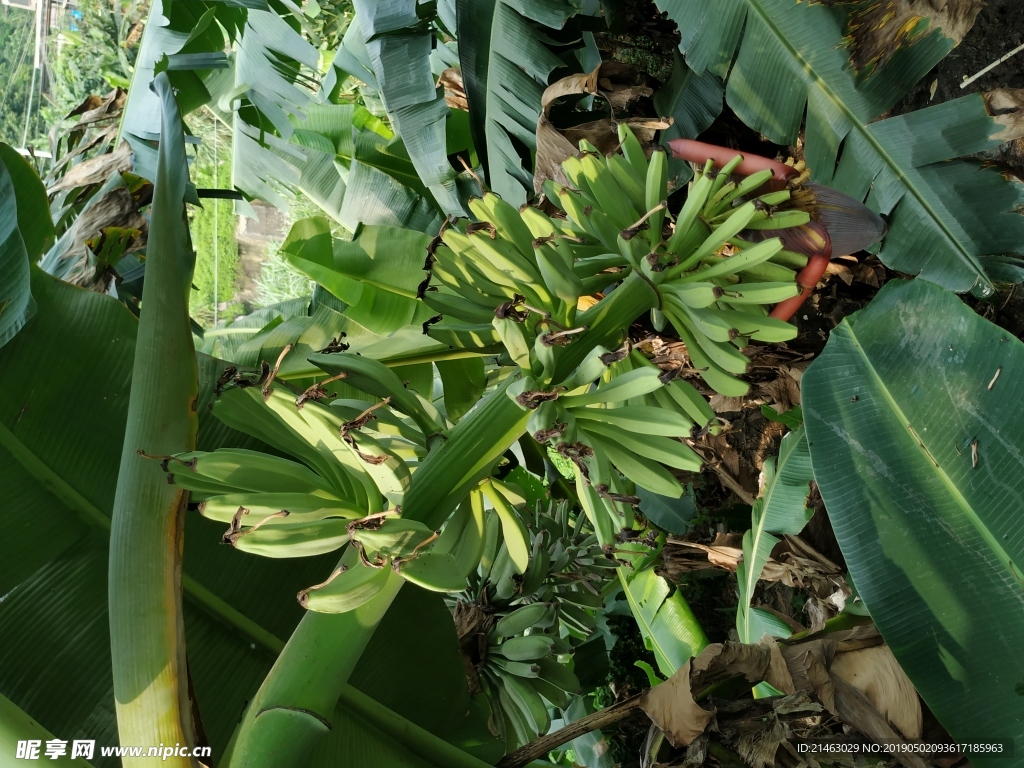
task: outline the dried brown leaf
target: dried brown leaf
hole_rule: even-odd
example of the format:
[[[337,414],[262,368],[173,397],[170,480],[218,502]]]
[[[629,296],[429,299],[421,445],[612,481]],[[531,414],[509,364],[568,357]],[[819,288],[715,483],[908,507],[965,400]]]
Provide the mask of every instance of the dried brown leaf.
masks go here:
[[[462,75],[460,68],[453,66],[443,71],[439,78],[438,83],[444,90],[446,103],[450,108],[468,112],[469,108]]]
[[[1000,88],[983,94],[988,112],[1003,129],[992,137],[1004,142],[1013,141],[1024,136],[1024,89],[1018,89]]]
[[[614,118],[615,113],[628,108],[636,99],[650,94],[650,89],[635,83],[622,82],[631,68],[612,61],[603,63],[592,72],[571,75],[561,79],[547,87],[542,95],[540,117],[537,123],[534,185],[535,191],[539,193],[545,180],[551,179],[561,184],[569,184],[561,165],[564,160],[578,152],[579,141],[586,139],[605,155],[613,154],[619,147],[617,127],[621,122],[629,125],[641,143],[646,145],[652,142],[657,131],[667,128],[672,124],[672,118],[653,119],[649,118]],[[551,105],[560,98],[581,94],[597,95],[606,99],[612,107],[613,117],[586,123],[561,131],[550,122],[549,115]]]
[[[121,145],[114,151],[84,161],[73,167],[54,185],[48,189],[48,194],[52,195],[58,191],[105,182],[113,173],[127,171],[132,168],[131,151],[127,141],[122,141]]]
[[[715,715],[715,710],[705,710],[695,702],[692,695],[690,674],[691,662],[688,661],[668,680],[648,690],[644,695],[640,705],[650,718],[665,734],[671,744],[677,747],[689,745],[703,733],[707,725]]]
[[[922,711],[917,693],[912,683],[897,662],[887,645],[879,645],[843,653],[837,653],[830,670],[833,676],[841,678],[859,690],[886,719],[908,739],[920,739],[922,727]]]
[[[694,690],[702,691],[720,681],[742,676],[751,684],[757,684],[765,679],[771,664],[771,653],[768,647],[760,644],[749,644],[729,641],[724,643],[709,644],[691,663],[691,679]]]
[[[875,0],[865,3],[861,0],[818,0],[828,6],[854,6],[849,16],[846,31],[846,43],[851,49],[851,57],[856,71],[884,66],[899,49],[913,43],[923,35],[939,30],[941,34],[958,44],[972,27],[978,14],[984,5],[984,0]]]

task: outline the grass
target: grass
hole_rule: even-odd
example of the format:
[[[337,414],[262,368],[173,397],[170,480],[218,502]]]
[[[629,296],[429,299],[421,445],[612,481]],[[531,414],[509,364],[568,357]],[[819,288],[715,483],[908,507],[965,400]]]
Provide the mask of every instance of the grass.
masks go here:
[[[193,317],[205,325],[213,325],[214,305],[228,303],[228,307],[217,316],[234,316],[239,308],[231,306],[236,292],[236,277],[239,265],[238,245],[235,236],[237,218],[233,212],[233,201],[205,199],[202,208],[193,208],[190,214],[193,245],[196,252],[196,263],[190,307]],[[191,127],[202,141],[191,170],[192,179],[197,188],[230,188],[231,172],[231,153],[228,131],[208,115],[198,115]],[[216,168],[213,148],[214,130],[218,130]],[[214,278],[216,262],[216,298],[214,294]]]

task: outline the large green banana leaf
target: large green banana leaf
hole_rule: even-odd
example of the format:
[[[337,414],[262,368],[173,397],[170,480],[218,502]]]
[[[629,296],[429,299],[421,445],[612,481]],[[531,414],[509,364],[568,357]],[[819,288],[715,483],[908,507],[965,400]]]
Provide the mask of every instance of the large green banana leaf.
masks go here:
[[[34,269],[32,290],[40,309],[13,341],[0,350],[0,481],[5,493],[0,520],[0,693],[60,739],[87,738],[109,746],[117,743],[107,617],[107,536],[124,428],[137,322],[124,306],[111,298],[69,286]],[[334,564],[334,557],[279,561],[249,556],[218,544],[222,528],[190,512],[185,533],[185,617],[188,660],[203,723],[215,756],[222,753],[246,702],[253,694],[303,612],[294,598],[298,590],[322,579]],[[391,625],[363,659],[351,683],[416,724],[466,747],[486,742],[477,719],[463,717],[468,707],[460,692],[464,679],[451,625],[435,597],[433,607],[405,608],[381,626],[409,615],[411,624]],[[199,447],[204,450],[223,445],[260,447],[211,418],[200,418]],[[201,366],[201,416],[208,414],[212,385],[222,366],[207,358]],[[391,747],[367,741],[376,731],[366,731],[361,749],[383,753]],[[420,647],[431,658],[430,664],[416,664]],[[421,684],[440,698],[424,702]],[[430,598],[419,590],[407,590],[412,600]],[[389,743],[400,739],[394,732],[385,736]]]
[[[466,0],[457,3],[459,52],[464,84],[468,99],[474,144],[484,163],[490,188],[511,203],[521,206],[533,192],[532,153],[535,147],[535,132],[540,113],[541,96],[552,71],[563,64],[543,43],[543,28],[559,29],[580,9],[566,0]]]
[[[779,541],[775,534],[797,535],[810,519],[814,511],[806,506],[812,478],[809,452],[803,426],[782,438],[778,458],[765,461],[763,489],[752,510],[752,528],[745,533],[743,539],[743,556],[737,568],[739,599],[737,610],[737,631],[740,641],[746,643],[758,643],[764,634],[787,637],[791,634],[789,627],[770,613],[751,605],[755,588],[774,547]]]
[[[433,29],[419,14],[421,6],[414,0],[354,0],[356,15],[354,22],[360,25],[369,57],[389,118],[402,139],[422,183],[428,187],[444,214],[466,215],[459,197],[455,172],[448,160],[447,125],[450,111],[443,93],[436,88],[431,65],[436,39]]]
[[[302,120],[294,120],[295,128],[290,146],[299,145],[305,156],[299,166],[300,175],[296,186],[333,218],[354,233],[361,224],[399,226],[420,231],[436,232],[442,220],[433,198],[421,181],[401,139],[363,106],[352,104],[312,104],[306,111]]]
[[[347,304],[346,317],[374,333],[386,336],[411,324],[421,324],[435,313],[417,298],[417,289],[427,275],[423,270],[431,237],[416,231],[391,227],[366,226],[353,241],[334,240],[327,220],[318,217],[298,221],[292,228],[280,252],[291,265]]]
[[[1024,538],[1021,525],[1024,470],[1024,344],[976,314],[953,295],[921,279],[889,282],[867,308],[845,319],[801,380],[805,425],[814,474],[855,585],[891,650],[941,723],[958,742],[1012,740],[1019,763],[1024,747],[1024,709],[1021,705],[1024,663],[1018,647],[1024,631]],[[976,754],[972,763],[989,764]]]
[[[898,49],[887,63],[863,81],[856,78],[843,43],[844,11],[797,0],[657,0],[657,5],[677,23],[683,34],[680,47],[695,72],[709,70],[727,79],[726,101],[745,123],[777,143],[794,145],[806,112],[805,155],[815,181],[840,189],[889,217],[889,232],[878,254],[890,268],[922,276],[954,291],[974,290],[985,295],[992,290],[981,257],[1020,251],[1024,238],[1024,218],[1011,211],[1024,200],[1024,192],[996,171],[963,161],[943,162],[997,145],[1001,126],[989,115],[981,95],[969,96],[903,116],[878,120],[950,50],[954,42],[937,31],[920,37],[914,45]]]

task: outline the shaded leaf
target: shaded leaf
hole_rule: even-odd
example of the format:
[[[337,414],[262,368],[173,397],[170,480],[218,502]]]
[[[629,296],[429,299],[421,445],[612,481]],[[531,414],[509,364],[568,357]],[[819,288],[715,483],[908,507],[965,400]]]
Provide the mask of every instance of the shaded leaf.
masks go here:
[[[692,486],[687,486],[683,495],[678,498],[673,498],[654,493],[641,486],[637,486],[636,492],[640,500],[639,510],[648,520],[667,532],[681,535],[686,533],[690,528],[690,524],[697,512],[695,498],[692,491]]]
[[[843,321],[803,378],[804,411],[814,473],[845,558],[860,595],[891,650],[937,718],[957,741],[985,733],[1014,735],[1016,749],[1021,748],[1018,698],[1013,687],[1024,678],[1022,662],[1001,639],[1024,631],[1021,580],[1024,551],[1018,517],[1024,461],[1014,438],[1024,427],[1020,388],[1024,375],[1024,345],[933,284],[916,280],[889,282],[868,307]]]
[[[780,541],[776,535],[797,535],[813,515],[813,509],[807,506],[812,477],[809,451],[803,427],[783,437],[777,459],[769,459],[764,462],[762,492],[752,507],[752,528],[743,536],[743,556],[737,567],[739,598],[737,610],[737,633],[742,642],[757,643],[764,634],[778,634],[782,629],[782,636],[789,636],[790,632],[771,616],[751,605],[754,591],[774,548]]]

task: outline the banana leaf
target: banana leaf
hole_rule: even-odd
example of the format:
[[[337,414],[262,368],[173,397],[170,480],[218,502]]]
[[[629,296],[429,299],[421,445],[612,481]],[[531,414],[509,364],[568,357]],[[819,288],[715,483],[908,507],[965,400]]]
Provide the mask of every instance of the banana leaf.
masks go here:
[[[459,198],[455,172],[448,160],[446,126],[450,111],[443,95],[435,85],[430,61],[436,40],[433,30],[419,15],[417,0],[354,0],[355,20],[364,36],[367,53],[389,117],[401,137],[422,183],[428,187],[443,213],[458,216],[467,214]]]
[[[38,261],[45,248],[52,244],[54,234],[44,187],[38,176],[28,163],[8,145],[0,143],[0,274],[5,275],[0,285],[0,346],[6,344],[24,325],[34,312],[35,305],[30,290],[30,265]]]
[[[40,310],[12,342],[0,350],[0,478],[6,494],[0,520],[0,693],[59,739],[89,738],[101,745],[117,745],[107,610],[107,537],[124,428],[137,320],[113,298],[71,287],[34,268],[32,288]],[[334,566],[334,556],[284,561],[253,557],[219,544],[222,527],[189,512],[185,529],[184,608],[187,651],[200,716],[215,757],[222,754],[247,700],[252,697],[303,612],[294,597],[298,590],[322,579]],[[465,680],[451,625],[439,598],[411,588],[403,610],[388,616],[352,679],[352,685],[408,720],[462,746],[487,749],[488,737],[477,716],[466,717]],[[268,447],[229,429],[209,416],[213,384],[224,364],[202,357],[199,446],[204,451],[227,445],[267,451]],[[359,735],[361,748],[380,755],[401,738],[399,733],[385,733],[386,745],[373,740],[376,730]],[[96,757],[94,766],[117,766],[117,760]],[[430,655],[430,665],[417,664],[421,647]],[[438,691],[438,700],[425,700],[430,691]]]
[[[1019,520],[1024,489],[1024,458],[1020,436],[1024,430],[1024,345],[935,285],[919,280],[889,282],[868,307],[847,318],[834,330],[823,354],[811,364],[802,381],[805,426],[814,474],[856,588],[892,652],[936,717],[957,742],[1011,740],[1018,756],[1024,746],[1024,715],[1020,706],[1024,663],[1015,646],[1024,631],[1024,541]],[[984,755],[971,755],[972,764],[990,764]]]
[[[541,97],[551,72],[563,64],[543,43],[543,28],[559,30],[579,9],[565,0],[467,0],[457,3],[459,51],[462,73],[469,105],[473,142],[483,162],[490,188],[506,200],[519,207],[534,192],[531,155],[535,148],[535,134],[541,107]]]
[[[205,329],[202,339],[196,339],[196,349],[199,353],[231,361],[235,360],[239,347],[251,338],[264,331],[269,330],[279,324],[284,320],[294,316],[306,316],[310,307],[310,297],[301,297],[256,310],[251,313],[232,320],[222,321],[212,328]]]
[[[160,73],[152,86],[160,99],[161,130],[150,220],[152,244],[147,250],[147,274],[138,327],[131,388],[110,529],[109,590],[111,651],[119,735],[127,744],[189,742],[196,739],[188,704],[188,677],[180,596],[180,539],[188,492],[169,484],[159,464],[144,455],[166,456],[194,450],[198,427],[198,375],[188,309],[195,259],[188,230],[185,196],[189,176],[180,110],[167,74]],[[171,764],[188,765],[186,760],[173,760]]]
[[[872,209],[889,217],[889,232],[878,252],[883,263],[896,270],[920,275],[951,290],[990,294],[992,287],[981,257],[1020,251],[1024,235],[1024,218],[1012,212],[1024,199],[1024,191],[996,171],[965,161],[945,162],[998,145],[1003,125],[990,115],[982,96],[976,94],[902,116],[878,120],[950,51],[954,42],[939,29],[919,36],[914,44],[898,47],[886,63],[865,79],[854,73],[844,41],[844,11],[791,0],[723,0],[710,5],[700,0],[657,0],[657,4],[683,31],[680,49],[695,72],[709,71],[727,79],[726,102],[745,123],[778,144],[794,145],[806,111],[805,156],[814,180],[866,201]]]
[[[346,317],[374,333],[387,335],[411,324],[421,324],[435,313],[417,298],[417,291],[426,274],[423,270],[431,237],[416,231],[391,227],[365,226],[353,241],[333,239],[327,219],[316,217],[296,222],[279,251],[289,264],[325,288],[347,305]]]
[[[33,759],[28,757],[26,742],[32,740],[36,742],[37,752],[34,759],[38,759],[44,754],[46,742],[52,740],[54,736],[0,693],[0,753],[18,759]],[[52,758],[52,765],[62,768],[89,768],[89,763],[81,757],[70,758],[70,748],[64,756]]]
[[[670,585],[667,580],[656,573],[652,564],[642,565],[643,557],[631,557],[632,565],[640,569],[634,573],[627,574],[628,567],[620,567],[618,571],[623,590],[646,647],[653,652],[660,672],[667,678],[701,651],[709,643],[688,604],[679,592]]]
[[[807,504],[812,477],[809,452],[803,427],[801,427],[783,437],[777,459],[766,459],[764,466],[764,487],[752,510],[752,528],[745,533],[743,539],[743,556],[737,567],[739,598],[737,609],[737,631],[740,641],[746,643],[758,643],[764,633],[787,638],[791,633],[789,627],[768,612],[751,605],[754,590],[774,547],[780,540],[774,535],[797,535],[814,514]]]

